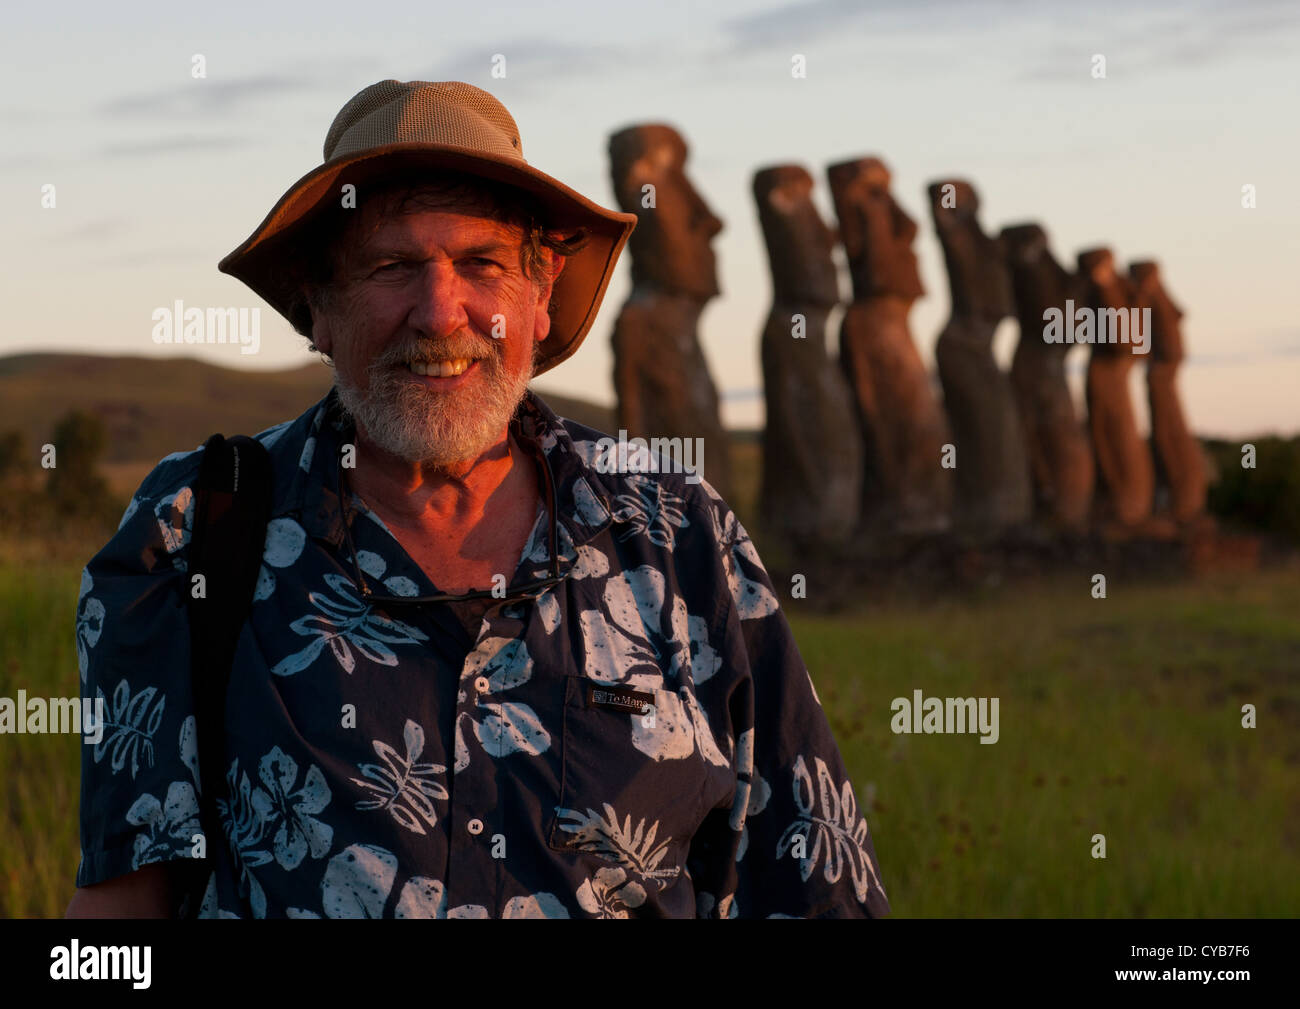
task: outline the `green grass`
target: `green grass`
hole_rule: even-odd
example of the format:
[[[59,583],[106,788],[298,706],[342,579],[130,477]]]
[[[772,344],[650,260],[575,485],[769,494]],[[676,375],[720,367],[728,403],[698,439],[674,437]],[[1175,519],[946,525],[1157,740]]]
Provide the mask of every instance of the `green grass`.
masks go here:
[[[1300,913],[1300,612],[1300,575],[1292,571],[1169,585],[1111,585],[1106,600],[1092,600],[1086,583],[1042,582],[1007,588],[992,596],[828,618],[802,617],[786,602],[802,653],[823,699],[860,799],[875,795],[867,814],[892,906],[898,916],[1293,916]],[[891,700],[920,688],[926,696],[1000,697],[1000,740],[983,746],[975,735],[894,735],[890,729]],[[1258,728],[1242,729],[1241,705],[1256,705]],[[1106,859],[1091,858],[1093,834],[1106,835]]]
[[[1168,585],[1110,584],[1107,600],[1092,600],[1087,581],[1024,583],[972,598],[879,607],[855,615],[807,616],[796,600],[784,603],[870,822],[887,890],[896,916],[1295,916],[1300,908],[1300,575],[1294,570]],[[0,916],[58,916],[67,905],[78,860],[77,824],[79,743],[75,736],[0,736]],[[12,551],[0,565],[0,694],[77,695],[78,683],[72,624],[81,563],[17,563]],[[890,702],[919,688],[928,696],[999,696],[1000,741],[981,746],[977,736],[893,735]],[[1259,728],[1242,729],[1240,707],[1256,704]],[[1107,859],[1091,858],[1092,834],[1106,835]]]

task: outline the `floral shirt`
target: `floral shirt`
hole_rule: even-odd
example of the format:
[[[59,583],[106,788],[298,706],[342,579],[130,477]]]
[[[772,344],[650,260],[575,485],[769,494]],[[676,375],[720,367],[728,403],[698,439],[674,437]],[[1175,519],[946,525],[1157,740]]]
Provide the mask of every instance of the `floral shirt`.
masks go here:
[[[363,600],[344,536],[345,521],[372,594],[433,596],[439,590],[355,494],[345,517],[335,490],[352,434],[332,392],[303,415],[256,436],[270,450],[275,474],[273,508],[254,600],[237,644],[227,702],[220,843],[203,844],[185,592],[199,451],[169,455],[144,479],[112,539],[84,570],[75,628],[83,697],[104,699],[107,720],[100,743],[83,748],[79,886],[95,884],[157,862],[207,855],[212,863],[202,917],[876,917],[889,911],[869,832],[828,724],[765,570],[744,528],[706,482],[650,469],[648,452],[624,447],[617,467],[597,466],[599,432],[556,416],[531,392],[524,401],[556,480],[559,570],[568,577],[532,602],[490,601],[476,632],[445,602],[384,607]],[[542,505],[510,585],[548,576],[550,517]]]

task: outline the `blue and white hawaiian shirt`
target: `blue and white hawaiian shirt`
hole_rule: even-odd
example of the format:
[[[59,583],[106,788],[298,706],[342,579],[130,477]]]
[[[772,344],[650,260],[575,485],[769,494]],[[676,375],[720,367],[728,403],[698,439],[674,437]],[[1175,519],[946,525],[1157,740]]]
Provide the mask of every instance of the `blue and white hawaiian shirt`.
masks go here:
[[[618,473],[596,464],[600,432],[557,416],[532,392],[525,399],[556,480],[561,583],[530,603],[488,600],[476,631],[446,602],[383,609],[362,599],[345,543],[337,477],[352,432],[332,392],[301,416],[260,434],[275,468],[274,501],[254,603],[238,641],[227,700],[221,842],[205,846],[213,864],[201,913],[204,917],[878,917],[889,910],[869,832],[818,698],[752,540],[711,486],[624,457]],[[79,886],[96,884],[152,863],[193,857],[198,850],[200,779],[191,691],[186,568],[200,451],[163,458],[134,495],[115,536],[84,569],[75,629],[83,696],[104,699],[108,718],[100,744],[83,749]],[[395,597],[439,592],[377,517],[352,495],[350,534],[371,591]],[[511,584],[522,585],[547,575],[550,519],[542,507]]]

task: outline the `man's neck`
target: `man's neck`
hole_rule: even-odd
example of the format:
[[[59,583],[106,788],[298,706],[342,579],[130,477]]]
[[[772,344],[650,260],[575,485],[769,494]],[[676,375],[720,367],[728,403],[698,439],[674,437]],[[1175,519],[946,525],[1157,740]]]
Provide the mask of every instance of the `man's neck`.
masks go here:
[[[515,499],[529,497],[528,489],[532,486],[526,454],[508,431],[503,431],[499,440],[475,458],[444,467],[435,467],[402,459],[383,450],[358,429],[357,466],[348,478],[352,487],[385,522],[408,528],[472,529],[488,512],[499,516]]]

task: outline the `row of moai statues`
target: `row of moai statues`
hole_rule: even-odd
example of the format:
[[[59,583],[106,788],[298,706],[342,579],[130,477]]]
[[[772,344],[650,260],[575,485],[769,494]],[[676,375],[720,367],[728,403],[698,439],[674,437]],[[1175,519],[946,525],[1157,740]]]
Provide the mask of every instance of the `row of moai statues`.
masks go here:
[[[1056,261],[1039,224],[1012,225],[993,238],[980,225],[978,195],[964,179],[939,180],[927,190],[949,277],[951,312],[935,346],[941,400],[913,342],[907,316],[924,292],[913,247],[918,227],[892,197],[888,168],[876,157],[829,165],[827,176],[839,228],[826,225],[812,200],[814,178],[799,164],[758,170],[752,184],[773,277],[773,302],[760,340],[767,412],[760,505],[765,527],[796,545],[837,545],[854,535],[928,534],[953,529],[995,534],[1039,519],[1058,529],[1081,531],[1094,522],[1125,535],[1167,530],[1198,521],[1205,509],[1206,473],[1199,445],[1189,429],[1176,388],[1182,313],[1165,291],[1155,262],[1137,262],[1123,275],[1108,249],[1085,250],[1072,273]],[[704,304],[719,293],[711,240],[723,227],[685,176],[686,143],[671,126],[629,127],[610,138],[611,163],[618,202],[640,219],[630,242],[633,290],[616,323],[613,339],[620,426],[643,436],[698,436],[725,446],[716,392],[698,342],[697,323]],[[1149,446],[1139,435],[1127,383],[1141,343],[1092,343],[1086,382],[1087,420],[1077,417],[1066,381],[1066,358],[1074,344],[1047,338],[1046,319],[1055,311],[1070,326],[1079,311],[1150,309],[1147,378],[1152,434]],[[843,246],[853,289],[840,324],[838,361],[827,349],[827,323],[841,299],[834,251]],[[1019,321],[1020,337],[1009,374],[993,354],[994,332],[1007,317]],[[712,450],[708,478],[725,497],[731,479],[723,452]],[[1155,516],[1157,484],[1168,494],[1162,516]]]

